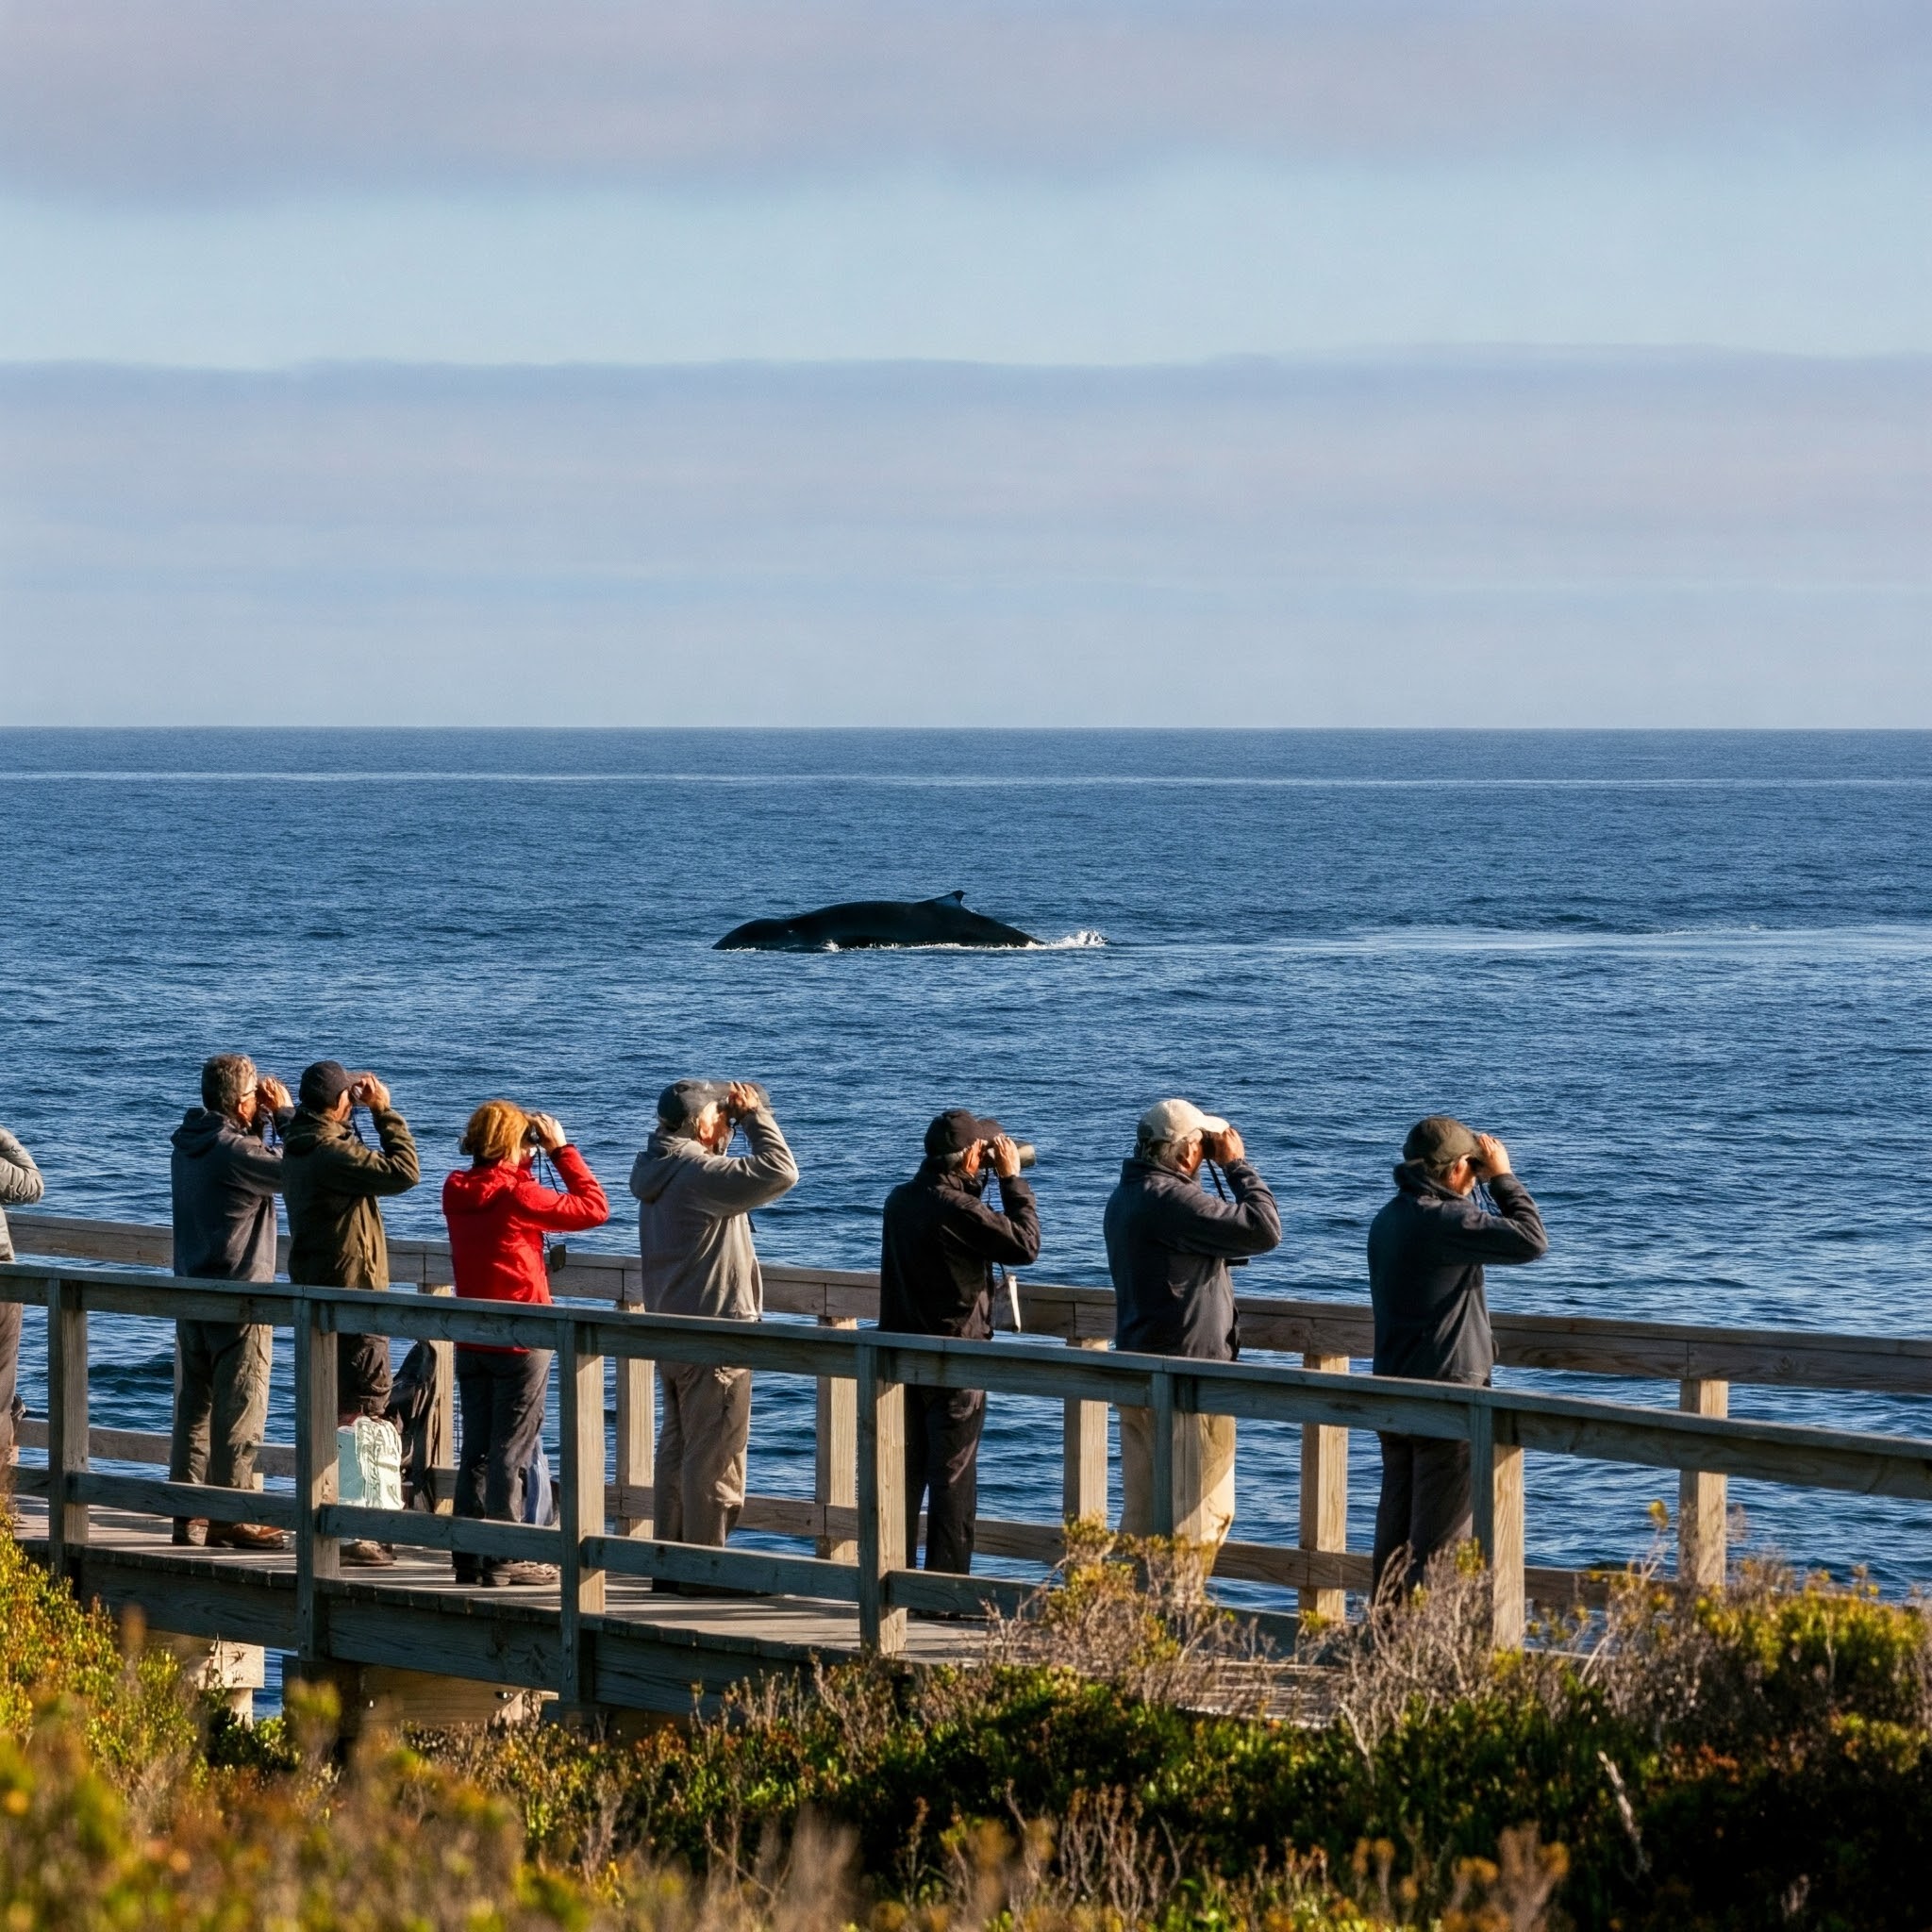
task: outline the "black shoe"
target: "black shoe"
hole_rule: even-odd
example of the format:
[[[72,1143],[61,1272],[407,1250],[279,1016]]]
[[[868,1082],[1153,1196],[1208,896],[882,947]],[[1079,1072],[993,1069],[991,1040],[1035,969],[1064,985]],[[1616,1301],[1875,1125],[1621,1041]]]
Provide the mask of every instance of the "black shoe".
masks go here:
[[[476,1558],[458,1556],[453,1557],[453,1572],[455,1583],[464,1587],[475,1587],[479,1580],[479,1571]]]

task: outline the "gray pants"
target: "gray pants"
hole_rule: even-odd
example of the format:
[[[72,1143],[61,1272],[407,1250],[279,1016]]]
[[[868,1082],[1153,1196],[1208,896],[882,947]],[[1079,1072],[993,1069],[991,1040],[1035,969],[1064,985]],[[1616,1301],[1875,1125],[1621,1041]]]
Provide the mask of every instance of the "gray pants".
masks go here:
[[[739,1518],[744,1502],[751,1399],[751,1372],[747,1369],[669,1363],[658,1369],[661,1418],[656,1454],[655,1532],[658,1539],[723,1547]]]
[[[1386,1433],[1379,1437],[1383,1464],[1382,1485],[1376,1516],[1373,1563],[1373,1591],[1379,1598],[1385,1574],[1406,1553],[1406,1568],[1399,1583],[1405,1592],[1420,1584],[1428,1559],[1441,1549],[1457,1545],[1474,1533],[1470,1451],[1468,1442]]]
[[[178,1383],[170,1457],[170,1480],[237,1489],[252,1488],[255,1457],[262,1440],[269,1392],[274,1329],[265,1325],[184,1321],[177,1324]]]

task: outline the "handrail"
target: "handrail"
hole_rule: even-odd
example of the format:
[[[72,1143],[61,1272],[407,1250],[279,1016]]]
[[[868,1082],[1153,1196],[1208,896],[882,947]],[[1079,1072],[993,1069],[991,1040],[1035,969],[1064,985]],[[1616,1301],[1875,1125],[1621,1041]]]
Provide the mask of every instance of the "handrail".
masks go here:
[[[820,1587],[858,1603],[862,1641],[880,1652],[901,1648],[908,1603],[969,1606],[1002,1594],[985,1579],[911,1576],[903,1547],[903,1390],[910,1384],[1285,1423],[1318,1431],[1364,1427],[1470,1443],[1477,1538],[1489,1559],[1491,1624],[1500,1642],[1519,1640],[1525,1605],[1522,1456],[1525,1450],[1868,1494],[1932,1498],[1932,1441],[1681,1412],[1524,1391],[1472,1388],[1254,1363],[1220,1363],[1113,1352],[1057,1351],[865,1330],[398,1296],[362,1290],[186,1280],[125,1270],[57,1270],[17,1261],[0,1266],[0,1300],[47,1307],[49,1323],[49,1551],[56,1571],[71,1570],[87,1541],[90,1503],[176,1514],[188,1499],[211,1521],[270,1515],[262,1495],[92,1473],[86,1341],[90,1314],[255,1322],[293,1328],[296,1339],[296,1495],[273,1508],[297,1531],[297,1623],[309,1645],[323,1643],[338,1539],[376,1524],[387,1541],[490,1556],[554,1550],[563,1561],[563,1694],[585,1699],[608,1570],[680,1579],[701,1573],[754,1591]],[[608,1561],[604,1359],[740,1366],[854,1386],[856,1552],[831,1560],[732,1550],[702,1552],[632,1538],[619,1563]],[[564,1389],[558,1530],[342,1508],[335,1496],[336,1334],[374,1329],[417,1340],[555,1348]],[[1174,1471],[1154,1501],[1155,1529],[1169,1532],[1197,1503]]]
[[[1932,1393],[1932,1338],[1785,1328],[1746,1328],[1596,1317],[1536,1315],[1491,1310],[1491,1323],[1502,1365],[1641,1379],[1691,1380],[1897,1394]],[[1363,1302],[1249,1294],[1235,1298],[1248,1349],[1367,1359],[1374,1346],[1371,1315]],[[172,1260],[172,1231],[163,1225],[15,1210],[8,1215],[17,1248],[35,1256],[168,1269]],[[876,1320],[878,1278],[874,1271],[830,1270],[767,1262],[762,1266],[768,1312],[838,1320]],[[1058,1340],[1108,1341],[1115,1330],[1111,1290],[1022,1281],[1019,1292],[1024,1331]],[[550,1285],[560,1295],[632,1307],[642,1299],[640,1257],[557,1244]],[[441,1284],[452,1278],[447,1242],[391,1236],[390,1271],[398,1286]],[[288,1241],[279,1242],[278,1266],[286,1266]]]

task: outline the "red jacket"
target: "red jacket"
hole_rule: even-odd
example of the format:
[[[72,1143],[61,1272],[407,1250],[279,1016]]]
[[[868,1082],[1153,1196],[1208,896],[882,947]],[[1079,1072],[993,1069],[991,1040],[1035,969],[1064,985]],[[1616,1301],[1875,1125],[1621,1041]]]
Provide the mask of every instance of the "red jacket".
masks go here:
[[[606,1193],[576,1149],[567,1143],[550,1157],[567,1191],[561,1193],[539,1184],[527,1167],[492,1163],[454,1171],[445,1180],[441,1200],[450,1238],[455,1291],[458,1297],[534,1304],[550,1304],[544,1234],[592,1228],[607,1221],[609,1211]]]

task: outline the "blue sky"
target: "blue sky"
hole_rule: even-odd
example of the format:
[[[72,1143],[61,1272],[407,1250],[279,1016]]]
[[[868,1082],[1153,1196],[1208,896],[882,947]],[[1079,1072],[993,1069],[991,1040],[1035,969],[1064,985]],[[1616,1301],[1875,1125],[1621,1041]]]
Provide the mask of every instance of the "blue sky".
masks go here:
[[[1353,511],[1385,538],[1339,606],[1314,576],[1262,571],[1240,499],[1202,525],[1174,478],[1227,451],[1165,372],[1223,358],[1274,358],[1304,398],[1331,372],[1586,351],[1575,370],[1675,357],[1733,441],[1774,429],[1790,459],[1826,465],[1805,508],[1751,475],[1695,463],[1685,557],[1610,542],[1584,574],[1564,531],[1536,531],[1534,474],[1474,555],[1515,559],[1484,588],[1499,652],[1544,635],[1550,658],[1524,723],[1563,722],[1563,691],[1598,691],[1607,595],[1681,630],[1698,672],[1617,681],[1624,722],[1750,722],[1816,714],[1805,654],[1856,633],[1876,651],[1847,722],[1932,722],[1915,655],[1927,609],[1924,371],[1932,322],[1932,8],[1887,0],[708,0],[708,4],[175,0],[0,0],[0,427],[25,448],[57,405],[114,500],[125,472],[175,452],[199,487],[223,495],[200,451],[250,462],[229,389],[155,392],[32,376],[50,363],[265,373],[342,362],[501,370],[499,394],[469,391],[476,439],[508,410],[575,406],[516,385],[528,364],[692,370],[691,408],[726,408],[702,370],[744,359],[791,368],[829,397],[830,364],[1002,364],[1080,372],[1141,371],[1082,432],[1168,482],[1191,564],[1244,583],[1243,650],[1276,637],[1272,723],[1384,723],[1388,687],[1354,688],[1318,657],[1427,633],[1430,548],[1485,484],[1438,463],[1424,503],[1394,466],[1358,463],[1362,421],[1324,416],[1323,459],[1384,479]],[[875,660],[878,637],[904,636],[909,667],[974,620],[896,569],[891,516],[774,427],[735,483],[691,456],[691,500],[708,506],[711,612],[607,634],[602,707],[631,722],[817,722],[854,661],[911,722],[932,680]],[[154,586],[135,560],[163,527],[73,519],[88,479],[52,480],[0,452],[0,655],[64,643],[58,670],[30,677],[34,715],[87,722],[174,702],[266,720],[317,714],[299,678],[182,692],[143,674],[156,630],[187,637],[226,590],[233,623],[271,642],[316,634],[313,575],[274,592],[244,568],[269,536],[242,501],[193,541],[199,574]],[[1148,667],[1224,621],[1141,580],[1125,530],[1026,620],[1066,723],[1116,652]],[[875,522],[850,542],[819,620],[781,641],[757,613],[761,530],[731,571],[732,502],[770,468],[813,483],[800,514],[841,500]],[[1510,448],[1528,394],[1591,432],[1560,458],[1612,483],[1625,444],[1670,484],[1669,439],[1640,383],[1622,429],[1585,374],[1567,390],[1450,383],[1472,465]],[[290,375],[318,464],[407,462],[407,385],[348,394]],[[388,596],[375,540],[337,559],[358,636],[423,671],[417,707],[437,704],[420,605]],[[946,407],[995,525],[1024,495],[970,426],[992,405],[964,391]],[[1875,493],[1889,504],[1883,561],[1792,540]],[[997,538],[980,557],[948,512],[947,565],[997,606],[1044,596],[1038,576],[1003,584]],[[1806,362],[1869,364],[1901,440]],[[758,677],[666,676],[677,649],[754,653]],[[259,514],[288,542],[309,493],[285,465]],[[864,391],[868,438],[893,435],[891,381]],[[527,623],[562,565],[533,541]],[[625,554],[613,533],[594,570],[604,584]],[[1762,358],[1740,391],[1724,353]],[[655,450],[637,474],[675,478],[676,463]],[[136,624],[137,583],[168,602]],[[1292,514],[1257,484],[1253,514]],[[444,496],[465,496],[454,441]],[[1465,600],[1443,623],[1483,625]],[[1327,596],[1319,625],[1290,619]]]

